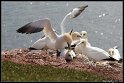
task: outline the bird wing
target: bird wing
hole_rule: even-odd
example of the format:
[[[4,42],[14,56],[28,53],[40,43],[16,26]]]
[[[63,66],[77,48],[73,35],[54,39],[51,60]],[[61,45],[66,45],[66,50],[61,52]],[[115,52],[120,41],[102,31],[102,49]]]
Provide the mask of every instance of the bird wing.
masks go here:
[[[55,32],[53,30],[51,26],[50,20],[47,18],[46,18],[42,20],[39,20],[32,22],[29,23],[16,30],[18,33],[24,33],[29,34],[38,32],[43,31],[46,37],[47,36],[51,38],[49,39],[55,39],[57,37]]]
[[[45,20],[40,20],[32,22],[31,22],[23,26],[17,30],[15,30],[19,33],[24,33],[29,34],[39,32],[43,30],[45,22]]]
[[[101,60],[104,59],[109,58],[109,54],[105,51],[99,48],[95,47],[93,47],[89,46],[87,49],[87,54],[88,56],[97,60]]]
[[[36,41],[31,47],[32,48],[34,48],[40,50],[44,48],[45,48],[46,44],[46,41],[47,37],[45,37],[43,38],[41,40],[41,38]]]

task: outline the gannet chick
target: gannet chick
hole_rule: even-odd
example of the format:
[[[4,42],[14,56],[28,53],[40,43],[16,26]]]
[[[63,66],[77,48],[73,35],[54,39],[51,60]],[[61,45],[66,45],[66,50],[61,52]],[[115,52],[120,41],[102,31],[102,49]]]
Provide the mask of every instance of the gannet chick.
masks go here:
[[[119,47],[115,46],[112,48],[108,49],[108,52],[110,56],[111,57],[120,62],[122,62],[122,57],[121,57],[119,52],[117,48]]]
[[[84,54],[85,55],[90,59],[88,60],[93,60],[98,61],[104,59],[109,58],[110,55],[108,54],[109,53],[104,50],[97,47],[93,47],[89,45],[87,45],[87,40],[86,39],[82,39],[80,43],[78,44],[81,44],[83,49],[82,50]]]

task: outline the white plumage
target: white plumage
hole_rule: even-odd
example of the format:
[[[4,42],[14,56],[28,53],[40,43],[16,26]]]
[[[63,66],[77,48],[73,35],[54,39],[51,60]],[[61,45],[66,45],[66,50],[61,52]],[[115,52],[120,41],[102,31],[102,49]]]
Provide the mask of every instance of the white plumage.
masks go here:
[[[77,42],[76,46],[75,47],[75,52],[78,54],[83,54],[83,49],[82,51],[83,48],[81,44],[80,46],[80,43],[81,39],[85,39],[87,41],[87,45],[91,45],[90,46],[92,45],[88,42],[88,33],[85,31],[81,31],[81,37]]]
[[[110,56],[111,57],[119,61],[121,59],[122,59],[119,52],[117,48],[117,46],[114,47],[109,49],[108,52]]]
[[[86,39],[82,39],[80,43],[78,44],[82,45],[83,50],[82,48],[82,50],[84,55],[86,55],[90,60],[94,60],[96,61],[99,60],[97,61],[104,59],[109,58],[110,55],[108,54],[109,53],[104,50],[97,47],[92,47],[94,46],[87,45],[87,43]]]
[[[41,38],[36,41],[31,47],[37,49],[37,50],[46,49],[51,49],[56,50],[55,45],[55,41],[54,40],[50,40],[49,37],[45,37],[43,38],[41,40]]]
[[[91,45],[90,46],[92,45],[88,42],[88,35],[87,31],[81,31],[81,33],[82,39],[86,39],[87,43],[87,45]]]

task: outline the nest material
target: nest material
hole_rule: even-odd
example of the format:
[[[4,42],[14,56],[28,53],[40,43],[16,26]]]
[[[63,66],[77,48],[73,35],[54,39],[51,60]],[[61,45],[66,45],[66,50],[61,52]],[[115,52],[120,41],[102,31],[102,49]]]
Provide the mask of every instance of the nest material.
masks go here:
[[[89,61],[87,57],[84,55],[78,55],[78,53],[76,58],[75,58],[71,61],[67,62],[65,59],[66,58],[56,56],[56,51],[50,50],[50,49],[46,51],[47,50],[32,50],[32,51],[26,48],[17,48],[19,49],[15,49],[8,51],[9,50],[2,51],[2,61],[6,60],[9,61],[10,61],[21,64],[31,64],[46,65],[50,65],[54,67],[67,68],[77,69],[78,70],[91,72],[96,73],[96,74],[101,75],[113,80],[123,81],[123,72],[122,63],[114,62],[116,61],[112,62],[101,61],[94,63],[93,61]]]

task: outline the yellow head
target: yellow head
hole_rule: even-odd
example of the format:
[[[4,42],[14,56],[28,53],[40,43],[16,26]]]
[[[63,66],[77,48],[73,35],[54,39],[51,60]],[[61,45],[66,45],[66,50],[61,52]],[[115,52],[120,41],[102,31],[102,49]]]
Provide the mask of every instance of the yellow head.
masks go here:
[[[79,40],[81,37],[80,33],[75,31],[73,31],[73,28],[72,30],[68,32],[72,37],[73,42],[75,40]]]
[[[72,32],[71,37],[72,35],[72,40],[79,40],[81,37],[79,32]]]

